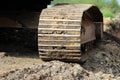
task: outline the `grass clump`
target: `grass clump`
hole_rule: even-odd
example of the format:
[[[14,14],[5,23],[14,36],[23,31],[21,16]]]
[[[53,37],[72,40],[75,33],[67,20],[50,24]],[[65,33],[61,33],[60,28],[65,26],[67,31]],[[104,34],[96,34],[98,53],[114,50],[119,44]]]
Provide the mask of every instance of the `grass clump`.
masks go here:
[[[107,18],[107,17],[114,18],[115,16],[115,14],[110,10],[106,8],[102,9],[101,8],[101,12],[102,12],[104,17]]]

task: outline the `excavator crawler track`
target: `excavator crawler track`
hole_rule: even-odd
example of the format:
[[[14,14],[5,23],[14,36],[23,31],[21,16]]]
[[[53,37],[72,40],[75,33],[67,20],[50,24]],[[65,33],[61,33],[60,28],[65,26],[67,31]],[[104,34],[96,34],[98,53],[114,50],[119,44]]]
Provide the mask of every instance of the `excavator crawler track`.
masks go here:
[[[81,30],[81,20],[83,12],[84,11],[78,8],[80,7],[76,6],[66,6],[66,8],[63,6],[56,6],[56,7],[45,9],[44,8],[40,16],[38,31],[38,46],[40,58],[42,58],[44,60],[54,60],[71,61],[80,61],[81,57],[81,52],[82,54],[81,47],[81,40],[80,36]],[[85,50],[85,49],[89,48],[93,45],[92,42],[90,42],[82,46],[84,52]]]

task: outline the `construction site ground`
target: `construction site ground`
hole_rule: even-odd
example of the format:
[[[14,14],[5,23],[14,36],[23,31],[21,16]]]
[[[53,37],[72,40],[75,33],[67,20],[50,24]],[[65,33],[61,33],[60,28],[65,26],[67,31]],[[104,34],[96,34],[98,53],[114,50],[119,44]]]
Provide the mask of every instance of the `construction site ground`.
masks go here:
[[[31,46],[30,43],[28,43],[27,44],[27,40],[31,40],[33,39],[27,39],[27,37],[26,36],[26,40],[22,42],[22,38],[16,38],[22,33],[16,33],[19,34],[15,36],[16,40],[11,40],[14,38],[7,38],[5,36],[10,36],[14,34],[3,34],[4,32],[1,33],[0,37],[4,36],[4,37],[5,38],[1,38],[0,47],[0,80],[120,80],[120,45],[113,41],[104,37],[104,39],[96,44],[92,50],[91,50],[87,53],[88,57],[88,58],[84,64],[76,63],[65,62],[59,61],[51,61],[45,62],[40,59],[39,58],[37,51],[34,48],[35,45]],[[31,41],[31,42],[35,42],[33,41]],[[22,34],[24,33],[23,31]],[[29,46],[27,45],[29,44]],[[18,39],[20,40],[17,40]]]

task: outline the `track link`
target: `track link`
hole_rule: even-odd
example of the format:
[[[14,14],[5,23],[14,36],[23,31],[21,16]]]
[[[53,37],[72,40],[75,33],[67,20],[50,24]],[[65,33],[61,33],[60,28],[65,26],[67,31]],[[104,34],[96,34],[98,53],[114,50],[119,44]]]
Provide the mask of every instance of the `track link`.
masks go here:
[[[81,30],[81,20],[83,12],[83,10],[78,8],[80,7],[78,6],[71,6],[67,5],[69,6],[57,6],[52,8],[44,9],[41,14],[40,17],[38,31],[38,45],[40,58],[42,58],[44,60],[60,60],[64,61],[79,62],[81,58],[82,53],[81,48],[81,34],[80,36]],[[88,49],[86,48],[91,48],[89,47],[93,44],[85,44],[82,48]],[[82,50],[86,51],[84,49]]]

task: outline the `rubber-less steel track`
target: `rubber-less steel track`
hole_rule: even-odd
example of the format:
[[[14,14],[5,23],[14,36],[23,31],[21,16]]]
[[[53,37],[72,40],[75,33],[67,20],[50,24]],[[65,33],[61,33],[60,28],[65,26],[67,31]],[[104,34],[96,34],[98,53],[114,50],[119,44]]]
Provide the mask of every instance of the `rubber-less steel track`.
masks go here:
[[[72,61],[80,61],[81,57],[81,41],[80,37],[81,29],[81,20],[83,12],[83,9],[81,6],[82,9],[78,9],[81,8],[78,6],[56,6],[56,7],[45,9],[42,12],[40,16],[38,31],[38,46],[40,58],[42,58],[44,60],[55,60]]]

